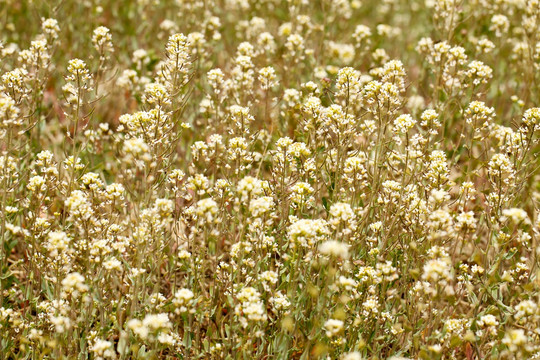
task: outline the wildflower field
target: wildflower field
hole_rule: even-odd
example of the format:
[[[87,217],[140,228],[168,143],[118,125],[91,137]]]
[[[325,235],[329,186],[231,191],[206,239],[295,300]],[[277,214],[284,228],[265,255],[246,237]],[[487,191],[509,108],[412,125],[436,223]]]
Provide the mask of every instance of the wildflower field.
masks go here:
[[[540,171],[540,0],[0,0],[0,359],[325,359],[349,360],[378,359],[540,359]]]

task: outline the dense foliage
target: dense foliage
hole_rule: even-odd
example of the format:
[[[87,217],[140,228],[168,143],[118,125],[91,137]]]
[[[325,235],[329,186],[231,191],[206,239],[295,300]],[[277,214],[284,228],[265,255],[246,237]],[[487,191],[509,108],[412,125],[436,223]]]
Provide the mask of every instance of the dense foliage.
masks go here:
[[[539,202],[540,64],[540,0],[83,0],[2,0],[0,8],[0,359],[513,359],[540,358]]]

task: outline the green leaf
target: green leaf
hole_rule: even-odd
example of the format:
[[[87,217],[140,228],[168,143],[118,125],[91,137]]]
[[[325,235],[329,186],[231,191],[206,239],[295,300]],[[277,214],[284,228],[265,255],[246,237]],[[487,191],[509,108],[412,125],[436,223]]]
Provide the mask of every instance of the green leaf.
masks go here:
[[[327,212],[329,211],[328,201],[327,197],[322,197],[322,203]]]

